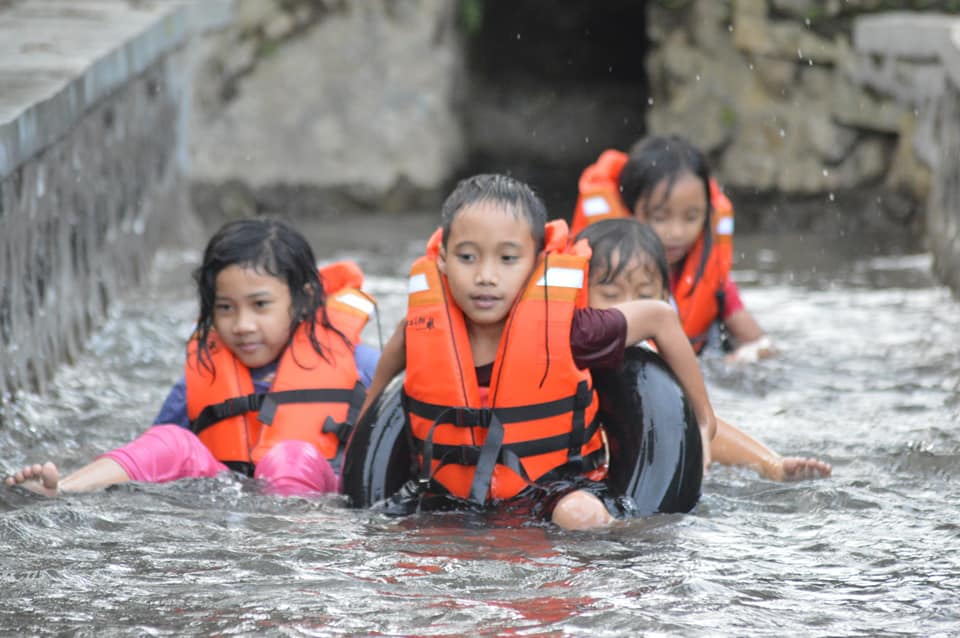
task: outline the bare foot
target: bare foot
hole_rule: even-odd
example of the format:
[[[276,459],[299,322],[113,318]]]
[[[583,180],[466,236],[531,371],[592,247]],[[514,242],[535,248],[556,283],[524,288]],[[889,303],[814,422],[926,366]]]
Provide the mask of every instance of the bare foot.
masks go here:
[[[58,495],[59,473],[57,467],[50,461],[42,465],[38,464],[27,466],[13,475],[6,478],[4,482],[9,486],[20,486],[28,490],[45,496],[52,497]]]
[[[812,479],[831,476],[832,470],[832,466],[829,464],[814,458],[788,457],[782,458],[782,466],[783,474],[781,480],[788,481],[795,481]]]

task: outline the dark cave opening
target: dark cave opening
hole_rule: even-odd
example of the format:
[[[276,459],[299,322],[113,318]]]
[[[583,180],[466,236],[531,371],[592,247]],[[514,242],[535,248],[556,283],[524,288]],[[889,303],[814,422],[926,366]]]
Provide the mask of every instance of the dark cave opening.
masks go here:
[[[576,198],[576,184],[581,171],[606,148],[627,148],[645,132],[645,114],[648,92],[644,61],[647,48],[645,3],[634,0],[608,0],[599,4],[573,0],[527,0],[515,2],[473,0],[479,12],[473,24],[466,27],[468,72],[461,98],[470,156],[457,178],[477,172],[505,172],[530,183],[544,198],[553,217],[570,217]]]

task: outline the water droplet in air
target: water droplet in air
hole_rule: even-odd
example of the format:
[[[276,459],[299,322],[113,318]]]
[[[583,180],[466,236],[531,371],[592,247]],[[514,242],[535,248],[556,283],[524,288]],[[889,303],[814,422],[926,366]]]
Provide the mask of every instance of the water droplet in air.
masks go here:
[[[782,129],[779,129],[779,136],[782,138],[784,138],[786,134],[784,129],[780,128]]]
[[[828,194],[828,198],[831,202],[835,201],[835,196],[833,192],[832,192]]]
[[[647,101],[648,105],[653,106],[654,104],[654,100],[651,96]]]

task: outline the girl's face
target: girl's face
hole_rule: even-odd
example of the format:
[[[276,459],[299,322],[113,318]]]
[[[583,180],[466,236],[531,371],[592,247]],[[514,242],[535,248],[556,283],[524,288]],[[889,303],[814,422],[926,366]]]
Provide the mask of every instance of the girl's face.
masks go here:
[[[213,317],[213,326],[231,352],[248,368],[257,368],[269,364],[278,358],[288,344],[291,335],[292,299],[287,283],[279,278],[259,272],[252,268],[232,265],[225,268],[217,275]]]
[[[524,217],[516,215],[511,209],[498,202],[482,201],[463,207],[452,222],[438,261],[439,270],[446,275],[452,296],[463,312],[468,322],[475,326],[502,326],[516,299],[520,293],[533,269],[537,258],[537,249],[529,223]]]
[[[606,309],[628,301],[640,299],[649,299],[666,300],[665,287],[659,271],[651,259],[635,255],[613,280],[602,283],[605,278],[606,272],[591,273],[588,293],[589,305],[595,308]],[[619,264],[619,256],[614,253],[611,263],[614,271]]]
[[[640,220],[649,223],[664,245],[668,264],[673,268],[678,265],[691,249],[703,230],[707,212],[707,196],[702,181],[691,173],[685,173],[678,177],[667,197],[668,181],[663,181],[656,186],[647,201],[638,200],[633,214]]]

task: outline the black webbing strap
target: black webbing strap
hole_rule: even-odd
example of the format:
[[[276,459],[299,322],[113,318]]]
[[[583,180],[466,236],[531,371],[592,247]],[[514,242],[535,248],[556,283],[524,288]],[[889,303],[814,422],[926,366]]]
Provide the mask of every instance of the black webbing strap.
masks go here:
[[[262,393],[255,393],[243,396],[231,398],[219,403],[206,406],[200,413],[197,418],[191,422],[190,427],[191,431],[198,434],[207,428],[225,419],[243,414],[260,410],[266,395]]]
[[[486,500],[495,467],[500,457],[505,431],[502,421],[498,418],[496,410],[487,410],[490,417],[486,427],[487,431],[486,439],[481,449],[477,460],[468,500],[482,505]]]
[[[451,463],[476,467],[468,500],[481,504],[485,503],[495,466],[499,464],[507,467],[527,481],[531,482],[521,462],[521,458],[562,450],[568,451],[568,462],[563,467],[577,474],[587,471],[581,451],[583,446],[598,430],[600,421],[594,420],[588,427],[585,423],[585,410],[592,403],[593,394],[587,381],[580,381],[574,395],[548,402],[515,407],[475,408],[443,406],[420,401],[404,393],[403,402],[407,412],[432,421],[431,425],[424,440],[413,437],[423,459],[419,481],[423,485],[430,483],[433,475],[432,463],[435,458],[441,459],[438,468]],[[524,422],[547,418],[572,412],[572,427],[570,433],[504,445],[505,423]],[[437,444],[433,440],[434,429],[441,424],[459,427],[478,427],[488,430],[483,446]]]
[[[569,450],[571,446],[571,434],[568,433],[526,441],[501,444],[502,453],[498,463],[510,466],[505,462],[508,455],[513,455],[520,458],[553,452],[561,450]],[[430,456],[446,463],[454,463],[464,465],[478,465],[481,447],[466,445],[453,445],[422,441],[414,436],[414,441],[422,455],[426,458],[429,444]],[[596,433],[600,425],[599,420],[595,419],[584,431],[585,440],[589,441]],[[432,437],[432,430],[427,437]]]
[[[191,424],[191,430],[196,434],[224,419],[252,412],[258,412],[258,420],[269,426],[275,417],[277,408],[281,405],[295,403],[348,403],[351,408],[346,422],[353,423],[364,397],[362,385],[358,383],[353,389],[309,389],[293,390],[265,393],[256,393],[228,399],[220,403],[206,406]]]
[[[473,408],[462,407],[456,408],[423,402],[405,395],[405,402],[408,412],[425,419],[429,419],[436,424],[447,424],[464,427],[485,427],[491,420],[483,414],[492,410],[496,413],[497,419],[502,423],[514,423],[548,418],[577,410],[582,399],[579,386],[577,394],[548,402],[515,407]]]
[[[271,425],[276,413],[276,408],[283,404],[300,403],[351,403],[354,399],[355,389],[301,389],[268,393],[258,414],[258,419],[266,425]]]
[[[331,416],[327,416],[322,427],[322,432],[335,434],[340,443],[339,450],[344,447],[356,422],[361,407],[366,395],[365,387],[358,381],[352,391],[348,412],[343,422],[336,422]]]
[[[582,465],[582,447],[586,442],[585,411],[592,401],[592,392],[587,381],[583,380],[578,383],[572,419],[572,430],[569,438],[568,459],[568,464],[576,473],[580,473],[578,466]]]

